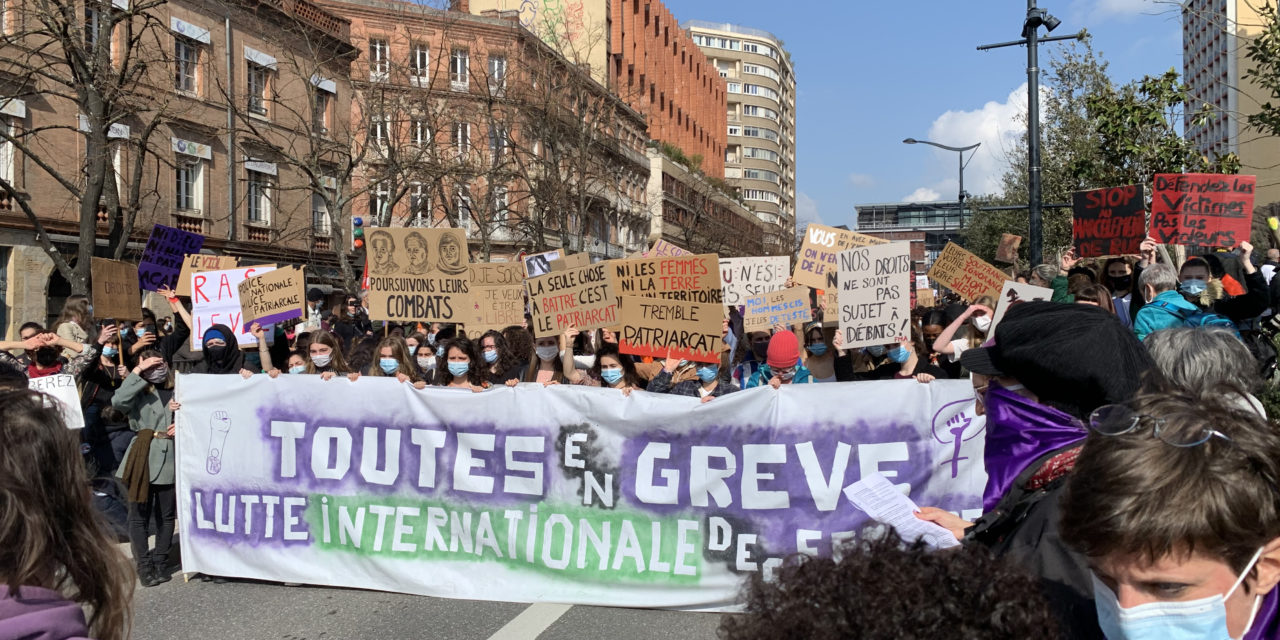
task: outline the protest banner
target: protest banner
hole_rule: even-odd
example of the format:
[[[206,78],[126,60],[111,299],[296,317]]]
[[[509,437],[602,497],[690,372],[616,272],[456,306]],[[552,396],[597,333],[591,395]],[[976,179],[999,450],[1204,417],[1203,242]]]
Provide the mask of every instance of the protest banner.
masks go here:
[[[150,234],[138,267],[140,290],[155,291],[164,285],[176,291],[182,270],[184,257],[189,254],[198,254],[204,243],[205,236],[162,225],[155,224]]]
[[[305,305],[305,274],[302,268],[293,266],[273,270],[244,280],[237,286],[242,312],[242,330],[248,332],[251,325],[255,322],[263,326],[303,316]]]
[[[841,348],[856,348],[893,343],[899,337],[910,337],[910,301],[914,280],[909,243],[901,242],[849,249],[839,253],[838,276],[839,330],[842,336]]]
[[[1004,233],[998,245],[994,260],[1010,264],[1015,264],[1018,260],[1018,252],[1023,237],[1014,234]]]
[[[382,321],[461,322],[469,303],[469,282],[470,276],[466,235],[464,230],[455,228],[377,228],[367,234],[369,281],[369,318]]]
[[[1163,244],[1212,247],[1233,247],[1249,239],[1253,216],[1256,176],[1247,175],[1191,174],[1157,174],[1154,178],[1151,235]]]
[[[224,324],[235,333],[240,347],[256,345],[258,340],[244,329],[239,285],[248,279],[275,270],[275,265],[268,264],[222,270],[197,272],[191,275],[192,306],[191,349],[197,351],[202,350],[204,332],[213,324]],[[274,331],[266,330],[268,345],[274,342]]]
[[[56,374],[29,379],[29,389],[46,394],[55,401],[65,424],[68,429],[82,429],[85,425],[80,397],[75,377],[69,374]]]
[[[994,338],[996,328],[1011,306],[1024,302],[1037,301],[1052,301],[1053,292],[1051,288],[1040,287],[1010,280],[1005,282],[997,300],[992,321],[986,335]]]
[[[622,326],[618,339],[619,351],[625,354],[663,359],[669,356],[696,362],[719,363],[722,349],[722,329],[725,310],[719,302],[705,303],[627,295],[619,298],[619,314]]]
[[[659,239],[643,256],[648,258],[677,257],[691,255],[690,252],[678,246],[661,239]]]
[[[723,258],[719,260],[720,279],[722,284],[724,305],[739,306],[748,298],[781,290],[785,287],[789,269],[789,258],[785,256],[767,256],[761,257]]]
[[[837,289],[837,257],[840,252],[850,248],[885,244],[890,241],[876,237],[814,223],[810,223],[807,228],[792,278],[794,283],[808,286],[815,289]]]
[[[916,289],[916,300],[915,305],[919,307],[931,308],[937,304],[933,289]]]
[[[561,272],[555,272],[526,281],[535,337],[559,336],[567,328],[574,326],[583,331],[596,328],[612,327],[618,324],[617,297],[611,279],[612,265],[603,262]]]
[[[522,268],[518,262],[502,263],[479,263],[470,265],[470,289],[471,303],[463,320],[468,336],[477,338],[490,330],[501,330],[508,326],[522,324],[524,317],[524,288]]]
[[[612,266],[611,276],[615,292],[620,296],[637,296],[705,303],[722,304],[723,293],[718,265],[718,257],[713,254],[660,258],[645,258],[637,260],[617,260],[607,263]]]
[[[195,273],[234,269],[239,266],[239,258],[232,256],[223,256],[196,254],[184,255],[178,284],[175,290],[179,296],[188,297],[192,296],[191,283],[191,275]]]
[[[142,319],[142,309],[137,267],[130,263],[94,257],[91,258],[92,301],[94,305],[95,317],[104,319],[137,320]]]
[[[550,261],[550,271],[563,271],[572,268],[576,268],[586,266],[590,264],[590,255],[586,253],[569,254],[561,258],[554,259]]]
[[[915,288],[918,289],[926,289],[930,288],[927,275],[923,274],[914,274]]]
[[[530,279],[544,275],[552,271],[551,262],[561,258],[562,252],[558,249],[536,254],[528,255],[523,258],[522,263],[526,278]]]
[[[869,521],[844,488],[880,472],[917,504],[938,506],[971,521],[981,514],[985,420],[976,414],[969,381],[888,381],[785,386],[780,390],[745,391],[702,405],[697,398],[568,386],[523,385],[475,394],[432,388],[420,391],[389,378],[320,380],[319,376],[254,376],[181,375],[178,382],[177,479],[183,570],[220,576],[410,593],[451,598],[618,606],[732,608],[746,580],[800,551],[826,556]]]
[[[822,322],[824,327],[838,327],[839,304],[838,303],[838,286],[833,286],[829,289],[815,291],[818,304],[823,318]]]
[[[743,323],[744,331],[767,331],[776,325],[787,327],[797,324],[803,324],[812,320],[812,312],[809,297],[810,288],[799,286],[747,298],[744,302]]]
[[[1146,236],[1146,226],[1144,194],[1139,184],[1126,186],[1075,192],[1073,196],[1073,241],[1079,257],[1094,257],[1137,254],[1141,243]]]
[[[994,298],[999,294],[1004,282],[1009,279],[1007,275],[997,268],[987,263],[977,256],[949,241],[928,272],[928,277],[956,293],[965,301],[972,302],[985,295]]]

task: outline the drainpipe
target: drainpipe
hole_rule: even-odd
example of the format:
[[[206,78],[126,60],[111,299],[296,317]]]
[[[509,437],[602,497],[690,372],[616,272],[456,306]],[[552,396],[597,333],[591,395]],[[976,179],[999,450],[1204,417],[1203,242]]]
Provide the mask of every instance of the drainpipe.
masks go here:
[[[227,169],[227,180],[228,214],[229,226],[226,240],[231,241],[235,240],[236,224],[236,126],[233,102],[235,93],[234,68],[235,58],[232,48],[232,30],[230,17],[229,13],[224,15],[224,23],[226,58],[226,74],[229,94],[226,108],[227,118],[227,148],[228,152]]]

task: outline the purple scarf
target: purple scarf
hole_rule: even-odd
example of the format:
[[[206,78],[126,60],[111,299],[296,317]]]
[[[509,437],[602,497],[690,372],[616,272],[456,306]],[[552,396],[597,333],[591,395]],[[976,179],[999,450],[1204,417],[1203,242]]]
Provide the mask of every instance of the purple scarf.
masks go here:
[[[991,511],[1009,490],[1016,479],[1028,466],[1046,454],[1081,441],[1087,437],[1087,431],[1077,418],[1054,408],[1035,402],[1016,393],[992,384],[986,393],[985,408],[987,430],[984,458],[988,479],[983,498],[983,511]]]
[[[1274,588],[1265,598],[1250,631],[1245,634],[1242,640],[1264,640],[1280,638],[1280,589]]]

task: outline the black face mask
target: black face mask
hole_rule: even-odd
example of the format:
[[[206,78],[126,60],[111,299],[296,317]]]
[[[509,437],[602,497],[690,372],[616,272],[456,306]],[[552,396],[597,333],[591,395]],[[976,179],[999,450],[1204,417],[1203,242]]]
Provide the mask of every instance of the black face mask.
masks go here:
[[[210,360],[219,361],[223,358],[227,351],[227,346],[211,346],[206,348],[207,354]]]
[[[769,342],[760,342],[758,343],[753,343],[751,348],[753,353],[759,358],[765,358],[767,355]]]
[[[1112,286],[1112,290],[1126,290],[1130,289],[1132,282],[1132,275],[1126,275],[1122,276],[1111,277]]]
[[[35,361],[38,366],[46,368],[57,364],[59,351],[55,348],[45,347],[35,350]]]

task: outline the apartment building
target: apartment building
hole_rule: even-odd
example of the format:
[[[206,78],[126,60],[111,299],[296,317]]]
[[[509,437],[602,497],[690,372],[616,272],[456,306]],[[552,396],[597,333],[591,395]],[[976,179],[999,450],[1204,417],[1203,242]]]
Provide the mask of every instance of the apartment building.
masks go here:
[[[769,254],[767,240],[771,227],[759,219],[743,202],[732,197],[707,177],[693,172],[655,148],[649,148],[650,171],[648,187],[650,201],[656,203],[651,236],[653,240],[662,239],[694,253],[716,253],[723,257],[757,256]]]

